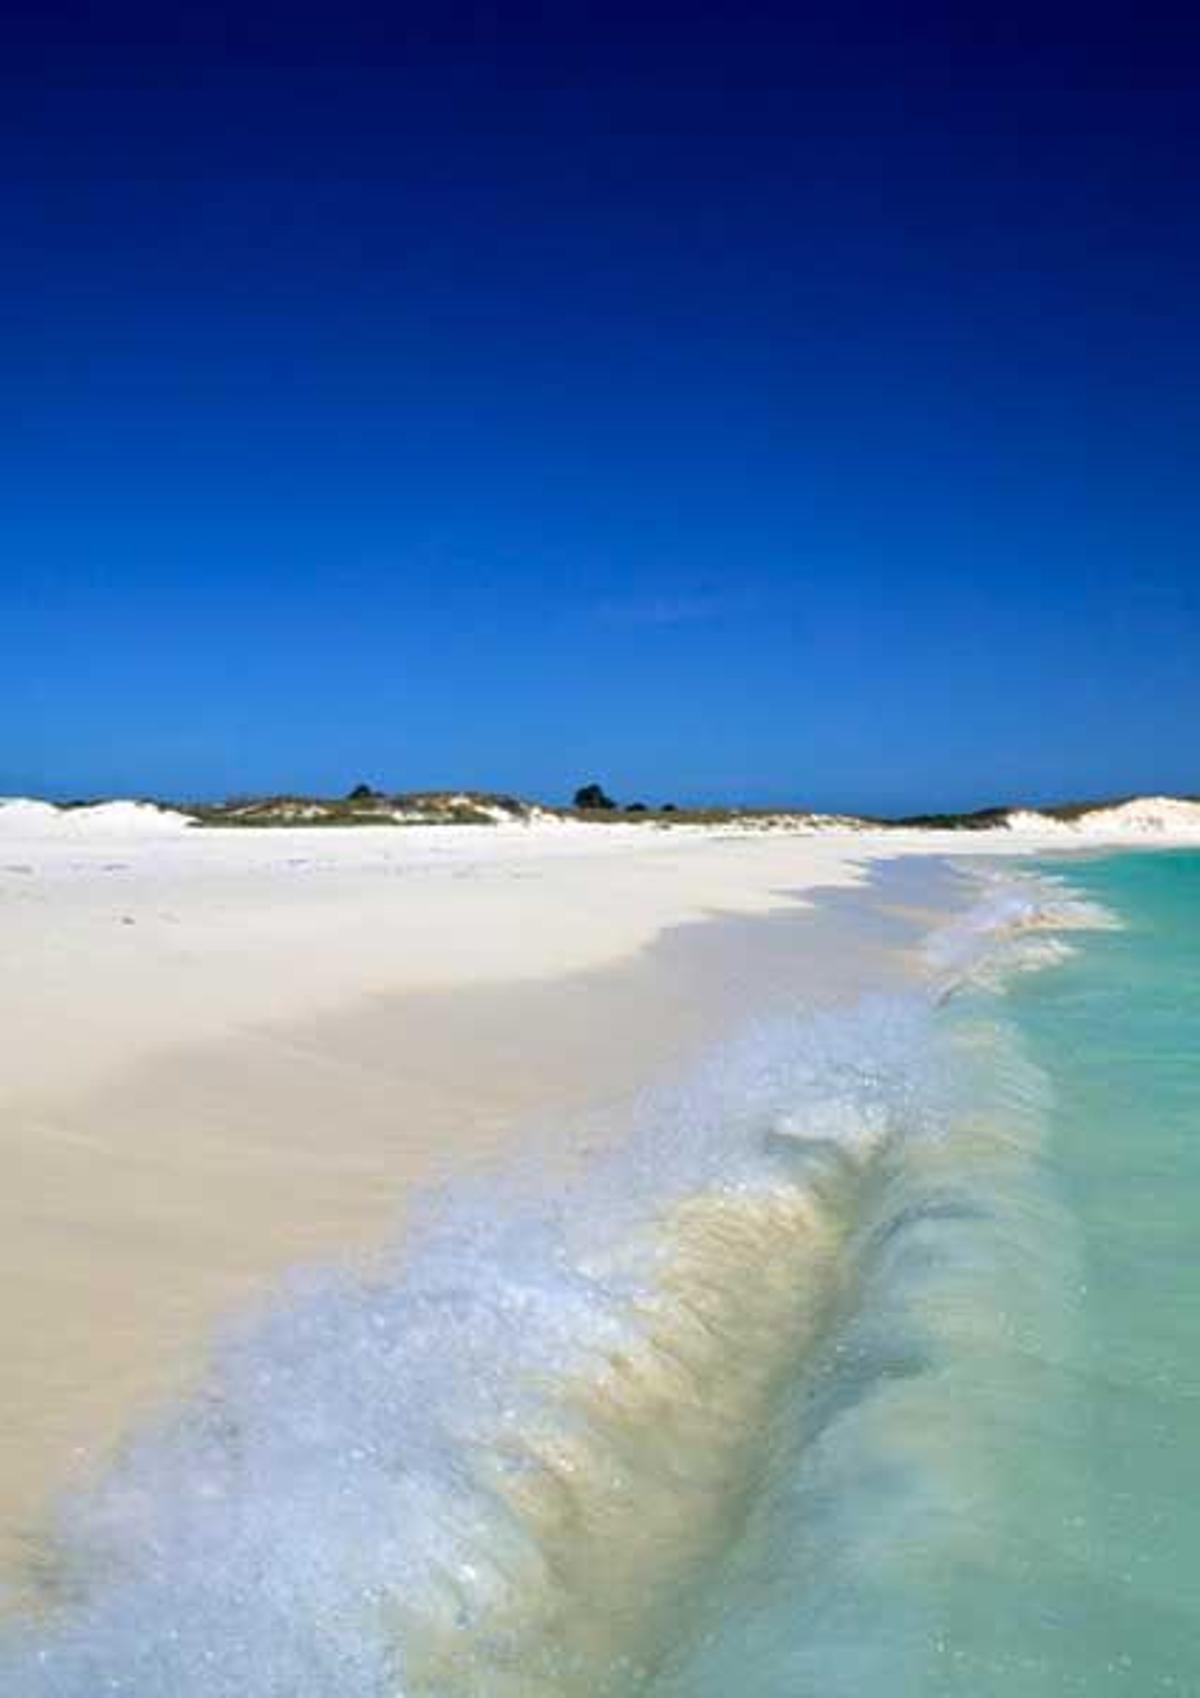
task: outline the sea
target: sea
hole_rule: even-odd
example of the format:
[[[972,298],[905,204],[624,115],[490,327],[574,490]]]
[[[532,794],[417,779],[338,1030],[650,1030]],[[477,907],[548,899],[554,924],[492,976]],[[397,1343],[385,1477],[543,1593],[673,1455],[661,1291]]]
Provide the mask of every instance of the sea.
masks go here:
[[[684,1076],[645,1094],[632,1136],[566,1180],[478,1180],[440,1197],[402,1248],[369,1275],[316,1271],[222,1344],[207,1391],[138,1436],[105,1480],[69,1504],[42,1561],[40,1609],[0,1640],[0,1691],[8,1698],[856,1698],[1151,1698],[1200,1692],[1200,854],[1165,850],[1022,862],[963,862],[954,912],[923,927],[906,982],[830,1005],[761,1010]]]

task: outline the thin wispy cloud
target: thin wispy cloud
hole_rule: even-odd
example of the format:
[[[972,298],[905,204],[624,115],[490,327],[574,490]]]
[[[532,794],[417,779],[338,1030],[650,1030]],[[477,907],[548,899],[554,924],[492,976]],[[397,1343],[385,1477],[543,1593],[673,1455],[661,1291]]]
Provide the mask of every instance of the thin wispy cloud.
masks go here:
[[[604,623],[630,627],[673,627],[700,624],[731,617],[746,610],[750,603],[745,594],[715,593],[667,594],[648,597],[608,600],[595,604],[591,611],[594,617]]]

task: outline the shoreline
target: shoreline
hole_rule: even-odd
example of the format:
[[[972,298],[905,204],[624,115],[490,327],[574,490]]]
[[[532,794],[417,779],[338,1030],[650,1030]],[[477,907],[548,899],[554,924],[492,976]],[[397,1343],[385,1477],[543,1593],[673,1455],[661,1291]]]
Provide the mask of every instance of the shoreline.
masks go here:
[[[519,1160],[569,1163],[619,1132],[636,1094],[698,1054],[755,1001],[785,992],[825,1004],[870,987],[897,941],[840,952],[849,914],[880,916],[865,891],[882,863],[912,861],[893,838],[730,837],[545,842],[465,830],[412,844],[306,842],[302,830],[236,851],[209,832],[188,842],[56,845],[22,893],[23,947],[12,951],[0,1007],[11,1026],[22,1012],[27,1040],[6,1073],[0,1132],[9,1173],[0,1344],[15,1387],[0,1464],[0,1572],[25,1567],[51,1496],[97,1470],[132,1426],[198,1381],[215,1329],[262,1298],[288,1270],[372,1254],[392,1242],[408,1198],[455,1176]],[[939,838],[918,853],[964,860],[997,847]],[[61,1035],[79,1029],[89,1041],[63,1059]]]

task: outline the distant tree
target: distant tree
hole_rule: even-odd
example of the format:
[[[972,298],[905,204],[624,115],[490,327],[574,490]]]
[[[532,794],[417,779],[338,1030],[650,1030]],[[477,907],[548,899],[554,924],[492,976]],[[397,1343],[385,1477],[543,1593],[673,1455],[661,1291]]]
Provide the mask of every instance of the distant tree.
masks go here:
[[[375,799],[380,793],[371,786],[365,783],[359,783],[349,793],[347,799],[351,801],[361,801]]]
[[[635,801],[626,805],[625,812],[632,813],[638,814],[647,812],[647,805],[639,801]]]
[[[610,810],[615,808],[616,804],[597,783],[590,783],[577,790],[574,797],[574,806],[581,810]]]
[[[661,805],[659,811],[665,813],[673,813],[677,811],[677,805],[672,802],[666,802]]]

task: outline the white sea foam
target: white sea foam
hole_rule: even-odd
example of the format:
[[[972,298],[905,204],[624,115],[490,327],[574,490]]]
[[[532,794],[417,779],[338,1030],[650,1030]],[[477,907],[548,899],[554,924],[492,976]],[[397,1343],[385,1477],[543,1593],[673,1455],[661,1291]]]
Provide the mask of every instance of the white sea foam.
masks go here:
[[[722,1537],[782,1366],[804,1352],[836,1291],[839,1248],[871,1140],[855,1142],[853,1128],[937,1112],[923,1010],[882,1001],[847,1017],[765,1026],[722,1053],[683,1089],[654,1098],[630,1147],[563,1198],[521,1210],[488,1191],[457,1199],[434,1221],[416,1252],[378,1282],[320,1278],[223,1351],[211,1396],[142,1441],[91,1500],[73,1506],[57,1586],[82,1600],[18,1662],[22,1693],[83,1696],[111,1679],[137,1698],[403,1693],[620,1691],[622,1658],[650,1656]]]
[[[1071,955],[1070,934],[1106,930],[1120,926],[1117,917],[1101,905],[1078,897],[1066,882],[1047,874],[1006,870],[972,875],[982,884],[982,894],[965,915],[934,931],[924,943],[924,957],[935,974],[935,995],[939,1001],[964,988],[1002,990],[1013,975],[1055,965]]]

